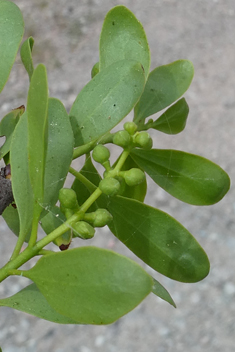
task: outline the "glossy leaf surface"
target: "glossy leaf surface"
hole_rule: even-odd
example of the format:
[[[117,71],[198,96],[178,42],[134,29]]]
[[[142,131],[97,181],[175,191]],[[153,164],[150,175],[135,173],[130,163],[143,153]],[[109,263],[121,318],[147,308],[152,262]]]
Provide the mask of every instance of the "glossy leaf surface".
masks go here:
[[[115,236],[121,241],[134,253],[147,264],[155,270],[168,277],[175,280],[185,282],[196,282],[201,280],[209,273],[209,262],[206,254],[195,239],[182,225],[169,215],[159,210],[137,201],[119,196],[108,198],[108,209],[114,218],[111,227],[114,231]]]
[[[77,97],[70,111],[70,117],[75,139],[75,147],[82,145],[100,137],[118,124],[131,110],[135,105],[143,91],[145,80],[144,72],[140,64],[135,61],[129,60],[123,60],[109,66],[96,75],[82,90]]]
[[[24,109],[19,108],[14,110],[9,113],[1,120],[0,125],[0,137],[5,136],[6,139],[4,143],[0,148],[0,159],[1,159],[9,152],[11,143],[12,136],[15,128],[23,111],[22,110]]]
[[[32,189],[29,177],[28,158],[28,142],[27,119],[27,113],[25,112],[21,117],[15,129],[12,139],[10,154],[11,173],[12,179],[12,187],[15,203],[16,203],[20,221],[20,232],[26,237],[29,232],[31,228],[33,216],[33,196]]]
[[[63,324],[76,324],[76,322],[71,319],[64,316],[60,314],[54,310],[52,308],[48,303],[44,296],[40,292],[35,284],[31,284],[25,288],[14,295],[10,297],[0,300],[0,306],[4,306],[12,308],[29,314],[37,317],[43,319],[53,322]]]
[[[186,91],[190,85],[194,74],[194,70],[193,66],[191,62],[187,60],[179,60],[170,64],[161,66],[156,68],[150,73],[143,93],[140,99],[135,108],[135,115],[134,120],[136,123],[141,122],[147,117],[156,113],[167,107],[181,97]]]
[[[136,18],[132,12],[124,6],[116,6],[108,12],[105,18],[100,37],[100,71],[117,61],[125,59],[131,59],[141,63],[144,68],[146,79],[148,75],[150,66],[150,52],[145,32],[141,23]]]
[[[46,67],[40,63],[33,72],[28,94],[27,107],[28,129],[28,147],[29,169],[29,174],[34,197],[34,210],[35,218],[39,217],[41,210],[41,205],[43,201],[44,187],[44,180],[45,164],[47,144],[48,124],[48,93]]]
[[[72,161],[74,140],[73,133],[68,115],[62,103],[57,99],[53,98],[49,98],[48,113],[48,142],[45,166],[44,189],[44,207],[52,207],[57,201],[60,188],[62,188],[66,178],[70,165]]]
[[[125,257],[108,250],[92,247],[82,247],[42,257],[33,268],[23,274],[33,280],[52,308],[61,314],[66,316],[74,320],[78,323],[89,324],[108,324],[113,322],[137,306],[151,291],[153,282],[151,277],[137,264]]]
[[[164,112],[151,126],[151,128],[155,129],[168,134],[175,134],[179,133],[185,128],[186,122],[188,116],[189,110],[188,104],[184,98],[182,98]]]
[[[184,202],[195,205],[210,205],[216,203],[222,199],[229,189],[230,183],[228,175],[217,165],[207,159],[196,155],[174,150],[153,149],[149,151],[134,149],[131,154],[136,163],[160,186],[174,197],[179,199]]]
[[[152,289],[152,292],[157,296],[170,304],[174,307],[176,308],[175,302],[173,300],[169,293],[158,281],[153,278],[153,282],[154,282]]]
[[[15,60],[18,49],[21,41],[23,37],[24,29],[24,24],[23,17],[21,13],[19,8],[12,2],[4,0],[0,0],[0,54],[0,92],[1,92],[7,81],[12,67]]]
[[[34,39],[31,37],[30,37],[25,40],[26,41],[22,44],[20,52],[21,58],[21,59],[27,72],[29,76],[30,81],[34,70],[34,67],[32,57],[32,51],[34,43]]]

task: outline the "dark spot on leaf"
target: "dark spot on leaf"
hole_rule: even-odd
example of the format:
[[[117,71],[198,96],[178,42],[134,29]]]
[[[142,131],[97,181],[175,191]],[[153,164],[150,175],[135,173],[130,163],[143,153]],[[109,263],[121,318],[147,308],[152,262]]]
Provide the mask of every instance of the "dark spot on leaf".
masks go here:
[[[114,107],[116,107],[116,104],[113,104]]]
[[[152,88],[149,90],[153,92],[155,90]]]
[[[115,21],[112,21],[112,25],[115,25]]]

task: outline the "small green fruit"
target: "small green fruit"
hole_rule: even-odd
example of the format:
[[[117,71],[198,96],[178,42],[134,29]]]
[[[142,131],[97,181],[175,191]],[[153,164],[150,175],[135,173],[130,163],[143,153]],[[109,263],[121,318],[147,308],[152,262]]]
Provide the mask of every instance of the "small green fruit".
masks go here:
[[[73,237],[79,237],[83,239],[89,239],[93,237],[94,237],[95,231],[95,230],[91,225],[84,221],[78,221],[77,223],[73,224],[72,228],[73,230]]]
[[[61,208],[66,209],[66,208],[69,209],[78,210],[79,206],[77,201],[77,197],[76,193],[73,189],[65,188],[61,188],[59,192],[59,199],[61,206]]]
[[[113,143],[123,148],[125,148],[129,146],[131,141],[131,138],[129,133],[125,130],[121,130],[121,131],[116,132],[113,137]]]
[[[134,143],[139,147],[148,150],[152,148],[153,142],[151,137],[148,132],[144,131],[141,132],[135,135]]]
[[[132,168],[131,170],[125,171],[123,176],[127,185],[130,186],[135,186],[141,183],[145,180],[145,175],[143,171],[137,168]]]
[[[124,124],[124,128],[130,135],[134,135],[137,130],[137,125],[133,122],[127,122]]]
[[[118,180],[114,178],[110,177],[109,178],[105,178],[100,181],[99,186],[100,190],[106,195],[112,196],[116,195],[119,191],[120,187],[120,184]]]
[[[101,144],[98,144],[94,149],[92,155],[93,159],[97,162],[101,164],[102,164],[107,161],[108,161],[110,157],[110,153],[109,149]]]

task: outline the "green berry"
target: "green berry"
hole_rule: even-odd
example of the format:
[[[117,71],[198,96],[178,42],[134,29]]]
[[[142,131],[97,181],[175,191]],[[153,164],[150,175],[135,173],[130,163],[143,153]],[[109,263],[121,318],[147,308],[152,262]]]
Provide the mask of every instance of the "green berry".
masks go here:
[[[137,168],[132,168],[131,170],[125,171],[123,176],[127,185],[130,186],[135,186],[141,183],[145,180],[145,175],[143,171]]]
[[[118,180],[114,178],[110,177],[109,178],[105,178],[100,181],[99,186],[100,190],[106,195],[112,196],[116,195],[119,191],[120,187],[120,184]]]
[[[101,164],[102,164],[107,161],[108,161],[110,157],[110,153],[109,149],[101,144],[98,144],[94,149],[92,155],[93,159],[97,162]]]
[[[79,206],[77,201],[77,197],[76,193],[73,189],[67,188],[61,188],[59,192],[59,200],[62,208],[64,209],[68,208],[69,209],[78,210]]]
[[[137,125],[133,122],[127,122],[124,124],[124,128],[130,135],[134,135],[137,130]]]
[[[123,148],[124,148],[128,147],[131,141],[131,138],[129,133],[125,130],[121,130],[121,131],[116,132],[113,137],[113,143]]]
[[[97,62],[93,67],[91,73],[91,78],[94,78],[97,73],[98,75],[99,71],[99,62]]]
[[[72,228],[73,230],[73,236],[75,237],[79,237],[83,239],[89,239],[93,237],[94,237],[95,230],[91,225],[84,221],[78,221],[77,223],[73,224]]]
[[[137,144],[138,147],[148,150],[152,148],[153,142],[151,137],[148,132],[144,131],[141,132],[137,134],[136,135],[134,140],[135,144]]]

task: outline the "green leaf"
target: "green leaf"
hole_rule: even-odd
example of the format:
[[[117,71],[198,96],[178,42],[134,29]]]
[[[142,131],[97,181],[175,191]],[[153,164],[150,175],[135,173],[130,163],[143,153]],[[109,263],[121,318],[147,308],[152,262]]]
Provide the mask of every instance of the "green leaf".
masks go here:
[[[24,29],[24,24],[23,17],[21,13],[19,8],[13,3],[5,0],[1,0],[0,3],[0,53],[1,51],[0,60],[0,92],[1,92],[7,81],[12,67],[15,60],[18,49],[21,41],[23,37]]]
[[[108,12],[105,18],[100,37],[100,70],[101,70],[117,61],[125,59],[131,59],[140,62],[144,68],[146,79],[148,76],[150,65],[150,52],[145,32],[141,23],[136,18],[132,12],[124,6],[116,6]]]
[[[183,98],[182,98],[169,108],[155,121],[152,123],[151,128],[155,129],[168,134],[175,134],[179,133],[184,130],[189,111],[189,108],[187,103],[185,99]]]
[[[174,307],[176,308],[175,302],[174,301],[167,290],[156,280],[153,277],[153,283],[154,283],[152,288],[152,292],[157,296],[164,300],[170,304]]]
[[[44,187],[44,180],[45,164],[47,144],[48,126],[48,91],[46,70],[45,65],[39,64],[33,73],[28,94],[27,106],[28,128],[28,146],[29,168],[29,174],[34,197],[34,215],[35,219],[39,219],[41,209],[41,205],[43,201]]]
[[[88,143],[93,140],[98,138],[103,135],[117,125],[132,109],[135,105],[143,91],[145,80],[144,72],[140,64],[135,61],[129,60],[122,60],[109,66],[96,75],[82,90],[77,97],[70,111],[70,117],[75,139],[75,147]]]
[[[28,37],[30,38],[27,38],[23,44],[22,44],[20,52],[22,62],[29,76],[30,81],[34,70],[34,67],[32,57],[32,51],[34,43],[34,41],[33,37]]]
[[[35,284],[31,284],[25,288],[14,295],[10,297],[0,300],[0,306],[6,306],[29,314],[37,317],[43,319],[53,322],[63,324],[76,324],[76,321],[69,318],[65,317],[57,312],[50,306],[45,298],[38,289]]]
[[[145,118],[158,112],[165,108],[180,98],[187,90],[191,83],[194,74],[194,70],[193,66],[191,62],[187,60],[179,60],[170,64],[161,66],[156,68],[150,73],[143,93],[139,101],[135,107],[135,113],[134,122],[139,123],[140,121],[142,124]]]
[[[53,98],[49,98],[48,113],[48,142],[45,167],[44,186],[44,207],[54,206],[58,199],[59,190],[63,187],[73,156],[73,146],[74,142],[73,133],[68,115],[62,103],[57,99]]]
[[[12,206],[8,206],[4,211],[2,215],[8,226],[14,234],[18,236],[20,231],[19,216],[17,209]]]
[[[20,107],[18,108],[13,110],[9,113],[1,120],[0,125],[0,136],[5,136],[6,138],[5,142],[4,143],[0,148],[0,159],[1,159],[9,152],[11,143],[12,136],[15,128],[18,122],[20,117],[24,111],[24,107]]]
[[[20,233],[20,221],[18,212],[17,208],[15,208],[12,206],[8,206],[4,211],[2,215],[5,221],[12,232],[18,237]],[[28,234],[26,234],[25,238],[25,242],[28,242],[30,237],[31,232],[31,228],[30,227]]]
[[[192,235],[179,223],[174,218],[163,212],[140,202],[119,196],[107,198],[108,211],[113,215],[113,222],[111,226],[114,230],[114,235],[121,241],[134,253],[147,264],[155,270],[172,279],[183,282],[196,282],[201,280],[208,275],[209,269],[209,262],[206,254]]]
[[[229,189],[230,185],[230,181],[228,175],[219,166],[204,158],[196,155],[174,150],[169,150],[153,149],[149,151],[145,151],[140,149],[134,149],[131,153],[132,157],[139,166],[161,187],[176,198],[184,202],[195,205],[209,205],[217,203],[222,199]]]
[[[127,258],[111,251],[93,247],[82,247],[42,257],[33,268],[23,274],[34,281],[39,289],[53,309],[78,323],[89,324],[109,324],[115,321],[133,309],[151,292],[153,283],[152,279],[139,265]]]
[[[20,232],[25,238],[31,229],[33,216],[33,196],[32,189],[29,177],[28,160],[28,141],[27,118],[27,113],[25,112],[21,117],[17,125],[13,134],[10,152],[11,176],[13,194],[19,216],[20,222]]]

